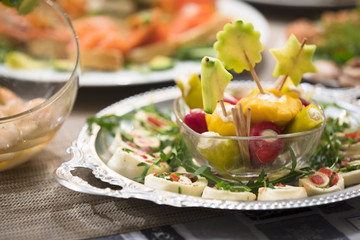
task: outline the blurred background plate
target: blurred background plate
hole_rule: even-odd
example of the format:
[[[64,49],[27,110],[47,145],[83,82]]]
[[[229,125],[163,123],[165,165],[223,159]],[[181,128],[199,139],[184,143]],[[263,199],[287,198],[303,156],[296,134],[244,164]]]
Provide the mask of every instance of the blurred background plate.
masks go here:
[[[154,71],[147,73],[143,73],[133,70],[124,70],[113,72],[87,71],[84,72],[80,80],[80,86],[85,87],[97,87],[118,86],[141,85],[172,81],[177,74],[184,71],[191,72],[200,73],[200,61],[180,61],[176,63],[174,68],[163,71]],[[235,0],[218,0],[216,4],[219,12],[227,16],[247,22],[251,22],[254,26],[255,29],[261,33],[261,40],[263,44],[267,43],[269,31],[269,26],[266,19],[258,10],[246,3]]]

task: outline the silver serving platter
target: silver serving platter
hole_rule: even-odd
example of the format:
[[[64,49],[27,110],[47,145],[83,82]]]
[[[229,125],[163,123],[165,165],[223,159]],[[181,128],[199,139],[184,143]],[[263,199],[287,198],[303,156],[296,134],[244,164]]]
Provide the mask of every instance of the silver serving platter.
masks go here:
[[[111,140],[105,138],[99,133],[100,128],[96,125],[90,132],[86,124],[82,129],[78,137],[67,150],[72,156],[71,160],[63,163],[56,171],[56,178],[60,184],[72,190],[89,194],[108,196],[118,198],[133,198],[146,200],[161,204],[179,207],[200,207],[221,209],[254,210],[287,209],[320,205],[337,202],[360,196],[360,185],[356,185],[334,193],[326,194],[293,200],[265,201],[228,201],[211,199],[207,199],[163,191],[147,187],[142,184],[127,178],[117,173],[108,167],[101,159],[107,156],[107,149]],[[171,87],[152,91],[130,97],[109,106],[98,113],[97,116],[101,116],[109,114],[115,114],[122,115],[130,112],[137,108],[145,106],[151,103],[164,110],[172,108],[173,100],[180,95],[180,91],[175,87]],[[357,95],[351,90],[345,92],[329,90],[325,88],[315,88],[314,95],[314,99],[324,99],[326,95],[327,101],[342,100],[337,103],[340,103],[346,108],[360,116],[360,111],[358,107],[345,101]],[[85,168],[90,169],[95,177],[104,182],[121,187],[120,190],[96,187],[78,176],[74,176],[72,172],[77,168]],[[247,88],[256,86],[252,81],[231,82],[228,88]],[[313,88],[311,84],[303,84],[303,87],[307,93]],[[264,87],[268,84],[262,83]]]

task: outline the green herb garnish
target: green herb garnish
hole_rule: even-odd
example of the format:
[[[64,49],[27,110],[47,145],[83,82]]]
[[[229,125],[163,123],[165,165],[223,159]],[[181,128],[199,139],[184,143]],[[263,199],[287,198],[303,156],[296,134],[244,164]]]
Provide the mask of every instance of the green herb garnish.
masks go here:
[[[343,142],[347,138],[340,137],[335,133],[341,133],[350,126],[347,123],[339,124],[339,119],[327,118],[327,122],[318,147],[315,152],[308,161],[309,165],[314,169],[330,167],[339,162],[343,160],[343,157],[339,156],[340,148]]]
[[[1,3],[7,7],[16,8],[20,15],[25,15],[29,13],[35,9],[38,5],[38,0],[0,0],[0,4]]]
[[[348,166],[340,169],[340,170],[338,171],[343,173],[352,171],[356,170],[360,170],[360,165],[351,165],[353,166]]]
[[[217,190],[221,190],[233,192],[248,192],[252,190],[248,187],[244,185],[231,185],[227,182],[221,181],[215,185],[215,187]]]
[[[250,180],[247,185],[251,190],[253,193],[257,194],[258,188],[265,186],[276,185],[274,184],[280,183],[285,184],[294,182],[299,178],[309,174],[312,172],[311,168],[306,167],[301,169],[296,169],[296,158],[294,153],[291,147],[289,147],[289,149],[292,161],[292,167],[290,168],[284,168],[290,170],[290,172],[284,176],[281,177],[273,180],[269,180],[263,169],[259,176],[256,180],[256,183],[254,179]]]
[[[120,120],[131,119],[133,119],[134,114],[128,114],[120,116],[113,114],[109,115],[107,115],[100,117],[90,117],[86,120],[88,127],[89,131],[91,132],[93,128],[93,124],[97,124],[98,125],[103,129],[105,129],[114,136],[116,131],[115,130],[119,128],[119,124]]]

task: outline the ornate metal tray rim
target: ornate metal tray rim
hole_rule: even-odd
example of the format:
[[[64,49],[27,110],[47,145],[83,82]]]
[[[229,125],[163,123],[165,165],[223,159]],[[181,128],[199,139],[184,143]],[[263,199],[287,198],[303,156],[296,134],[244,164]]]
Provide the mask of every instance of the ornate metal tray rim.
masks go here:
[[[168,192],[147,187],[142,184],[127,178],[117,173],[111,169],[101,160],[96,151],[95,146],[95,142],[99,127],[94,127],[91,133],[86,124],[81,130],[78,137],[66,151],[73,156],[69,161],[62,163],[55,173],[57,181],[64,186],[72,190],[89,194],[108,196],[118,198],[134,198],[152,201],[158,204],[163,204],[178,207],[201,207],[219,209],[244,210],[263,210],[284,209],[306,207],[320,205],[342,201],[360,196],[360,184],[345,189],[337,192],[309,197],[301,199],[270,201],[231,201],[208,199]],[[120,114],[124,114],[131,111],[136,108],[147,106],[149,102],[158,103],[175,99],[180,93],[176,87],[170,87],[138,94],[108,106],[96,115],[100,116],[113,113]],[[104,182],[121,187],[120,191],[108,188],[103,189],[93,186],[81,178],[72,174],[72,171],[79,167],[90,169],[95,177]],[[323,88],[318,88],[315,92],[314,96],[320,97],[326,94],[331,99],[336,99],[347,100],[356,96],[357,91],[347,90],[342,91],[330,90]],[[228,86],[234,88],[254,86],[252,81],[242,81],[238,82],[233,82]],[[305,90],[312,88],[312,85],[304,84]],[[354,106],[351,104],[347,104],[344,100],[345,106]]]

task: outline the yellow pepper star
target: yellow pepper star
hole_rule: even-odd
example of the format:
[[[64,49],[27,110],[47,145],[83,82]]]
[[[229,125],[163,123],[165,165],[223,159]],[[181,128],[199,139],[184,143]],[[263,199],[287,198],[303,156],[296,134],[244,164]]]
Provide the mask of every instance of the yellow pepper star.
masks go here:
[[[273,77],[278,77],[282,75],[286,75],[290,77],[296,87],[301,81],[303,73],[310,72],[318,72],[312,61],[313,55],[316,49],[316,45],[304,45],[301,50],[301,44],[293,34],[289,38],[284,48],[274,49],[270,49],[271,53],[277,61],[277,63],[273,72]]]

